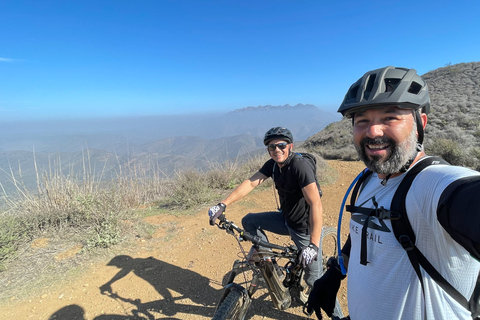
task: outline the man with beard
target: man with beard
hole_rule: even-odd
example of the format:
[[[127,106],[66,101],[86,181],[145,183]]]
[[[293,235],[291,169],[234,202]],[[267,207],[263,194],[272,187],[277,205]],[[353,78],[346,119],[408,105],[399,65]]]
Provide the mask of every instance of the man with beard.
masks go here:
[[[351,216],[349,237],[342,251],[342,258],[330,259],[328,271],[315,283],[307,303],[307,311],[316,313],[321,320],[321,308],[331,317],[337,292],[348,267],[348,308],[352,320],[369,319],[472,319],[467,301],[473,296],[480,268],[480,174],[470,169],[438,163],[424,153],[423,139],[430,103],[427,85],[414,69],[388,67],[368,72],[350,87],[338,111],[344,116],[352,119],[354,143],[360,157],[371,173],[359,186],[358,196],[350,206]],[[421,166],[424,161],[432,163],[416,175],[404,199],[406,213],[416,240],[404,248],[396,237],[391,225],[396,213],[390,210],[395,193],[400,184],[410,170],[416,171],[415,166]],[[460,298],[456,297],[421,267],[416,270],[406,248],[418,249],[433,267],[458,294]]]

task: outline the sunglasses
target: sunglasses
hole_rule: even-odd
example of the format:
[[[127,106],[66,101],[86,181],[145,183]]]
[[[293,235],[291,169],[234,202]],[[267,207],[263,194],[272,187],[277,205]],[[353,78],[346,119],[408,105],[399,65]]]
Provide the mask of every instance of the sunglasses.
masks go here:
[[[288,143],[282,142],[283,143],[271,144],[267,145],[267,149],[270,151],[275,151],[277,147],[281,150],[283,150],[287,147]]]

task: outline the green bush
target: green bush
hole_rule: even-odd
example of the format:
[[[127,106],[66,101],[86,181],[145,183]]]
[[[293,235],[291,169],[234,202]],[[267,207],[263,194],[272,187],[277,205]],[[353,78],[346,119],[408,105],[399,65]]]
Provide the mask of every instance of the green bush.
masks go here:
[[[458,142],[453,140],[439,138],[441,139],[435,139],[429,144],[429,148],[426,150],[427,154],[440,156],[441,157],[448,162],[453,165],[457,165],[466,166],[471,162],[468,157],[463,151]]]
[[[214,199],[212,190],[209,186],[207,176],[197,171],[191,170],[176,173],[176,177],[172,182],[172,190],[171,195],[164,199],[160,203],[162,207],[171,207],[184,209],[188,209],[198,205],[202,205],[210,202]]]
[[[27,225],[25,225],[19,217],[9,216],[5,216],[0,219],[0,271],[4,270],[4,262],[9,258],[15,255],[15,253],[20,245],[20,244],[25,242],[29,237],[29,229]]]
[[[103,221],[99,221],[94,225],[93,232],[88,233],[92,236],[86,241],[87,246],[91,248],[96,247],[107,248],[119,243],[121,240],[121,229],[119,224],[119,220],[115,219],[117,218],[113,216],[108,219],[104,219]]]

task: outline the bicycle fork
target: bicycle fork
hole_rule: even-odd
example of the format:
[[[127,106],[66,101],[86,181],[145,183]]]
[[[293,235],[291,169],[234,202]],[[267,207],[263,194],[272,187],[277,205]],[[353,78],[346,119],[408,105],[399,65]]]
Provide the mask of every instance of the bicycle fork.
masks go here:
[[[251,301],[251,296],[247,290],[247,289],[236,283],[233,282],[228,284],[228,285],[224,287],[224,291],[218,305],[220,305],[229,294],[232,290],[234,290],[240,292],[242,297],[238,302],[239,304],[237,308],[238,311],[233,319],[244,319],[245,316],[251,304],[252,300]]]
[[[285,287],[277,272],[277,270],[273,262],[269,260],[265,260],[261,259],[259,263],[257,271],[254,270],[254,274],[252,280],[247,288],[233,282],[236,276],[243,271],[241,270],[246,266],[247,262],[239,260],[235,261],[224,289],[225,289],[220,302],[222,302],[231,290],[237,290],[241,292],[243,297],[243,305],[242,309],[246,312],[251,303],[251,298],[258,288],[258,283],[260,275],[262,276],[265,282],[273,303],[276,308],[280,310],[285,310],[291,306],[291,295],[288,287]],[[259,268],[260,274],[258,271]]]

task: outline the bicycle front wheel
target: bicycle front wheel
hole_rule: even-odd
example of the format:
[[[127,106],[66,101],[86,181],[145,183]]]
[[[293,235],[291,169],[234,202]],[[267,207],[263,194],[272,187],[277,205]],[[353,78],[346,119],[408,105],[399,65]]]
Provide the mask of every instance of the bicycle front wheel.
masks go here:
[[[216,310],[212,320],[241,320],[245,319],[246,312],[246,308],[248,308],[248,304],[245,305],[242,292],[235,290],[230,290],[229,292],[223,301],[221,301]]]

